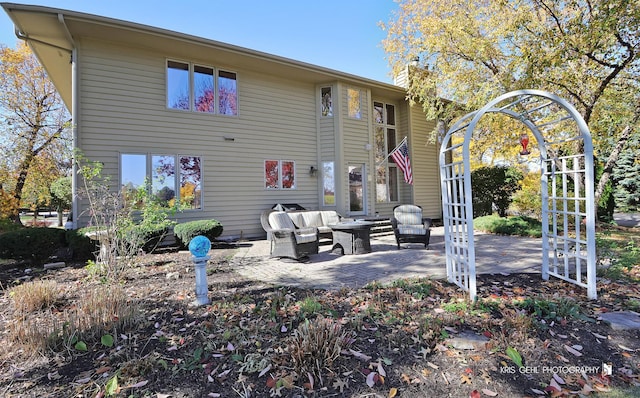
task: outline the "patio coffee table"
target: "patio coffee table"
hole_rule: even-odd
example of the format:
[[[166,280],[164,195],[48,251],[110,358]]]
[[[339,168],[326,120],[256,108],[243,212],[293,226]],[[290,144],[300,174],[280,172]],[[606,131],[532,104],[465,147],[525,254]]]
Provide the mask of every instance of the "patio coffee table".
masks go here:
[[[327,225],[332,229],[333,243],[332,252],[338,254],[362,254],[371,252],[370,239],[370,231],[374,223],[365,221],[352,221]]]

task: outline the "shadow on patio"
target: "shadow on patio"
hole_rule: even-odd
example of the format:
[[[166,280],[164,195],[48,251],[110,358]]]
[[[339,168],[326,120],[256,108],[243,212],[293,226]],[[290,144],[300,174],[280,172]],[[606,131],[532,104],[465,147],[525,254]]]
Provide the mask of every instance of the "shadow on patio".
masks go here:
[[[415,277],[439,279],[446,279],[443,227],[433,228],[429,249],[425,250],[421,244],[406,244],[398,251],[393,235],[376,237],[371,240],[372,252],[367,254],[339,256],[331,253],[331,244],[321,244],[319,254],[310,256],[310,261],[304,263],[286,259],[269,259],[269,242],[265,240],[245,243],[231,261],[235,270],[245,277],[276,285],[291,286],[306,288],[337,289],[344,287],[359,288],[373,281],[388,283],[398,279]],[[476,233],[476,269],[478,274],[529,272],[540,272],[542,259],[541,238],[527,238]]]

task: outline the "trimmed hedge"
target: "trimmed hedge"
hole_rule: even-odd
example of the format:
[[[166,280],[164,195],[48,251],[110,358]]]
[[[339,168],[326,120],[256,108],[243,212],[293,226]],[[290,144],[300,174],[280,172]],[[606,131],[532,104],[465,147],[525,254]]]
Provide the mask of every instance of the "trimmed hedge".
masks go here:
[[[152,224],[146,223],[148,224],[140,224],[134,225],[124,231],[122,237],[136,250],[142,250],[146,253],[152,252],[157,248],[159,244],[169,232],[169,227],[165,225]]]
[[[66,242],[68,246],[72,251],[73,260],[86,261],[95,258],[95,254],[93,254],[99,250],[98,242],[93,240],[86,236],[86,232],[90,231],[85,228],[81,228],[83,229],[71,230],[66,231]]]
[[[85,235],[92,228],[84,228],[66,231],[62,229],[45,227],[27,227],[16,230],[0,233],[0,258],[29,261],[35,265],[39,265],[44,263],[61,249],[66,248],[71,249],[73,260],[82,261],[93,259],[99,249],[98,243]],[[146,252],[152,252],[169,232],[169,228],[166,226],[148,225],[134,225],[123,232],[121,236],[129,242],[135,251],[142,250]]]
[[[9,259],[20,260],[28,260],[35,264],[42,264],[60,248],[66,246],[65,237],[65,231],[61,229],[44,227],[30,227],[4,233],[0,235],[0,257]]]
[[[223,233],[223,227],[221,223],[214,219],[210,220],[199,220],[182,223],[174,226],[174,234],[178,242],[180,242],[185,248],[189,243],[195,236],[201,235],[207,237],[211,242]]]

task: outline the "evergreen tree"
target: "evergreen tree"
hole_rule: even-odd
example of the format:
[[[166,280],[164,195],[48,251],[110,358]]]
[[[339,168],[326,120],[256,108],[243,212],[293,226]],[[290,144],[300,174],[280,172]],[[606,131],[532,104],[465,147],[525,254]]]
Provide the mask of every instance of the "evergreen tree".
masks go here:
[[[632,150],[627,150],[621,154],[620,158],[614,170],[613,175],[615,186],[614,194],[617,210],[624,212],[632,212],[639,211],[640,207],[640,156]]]

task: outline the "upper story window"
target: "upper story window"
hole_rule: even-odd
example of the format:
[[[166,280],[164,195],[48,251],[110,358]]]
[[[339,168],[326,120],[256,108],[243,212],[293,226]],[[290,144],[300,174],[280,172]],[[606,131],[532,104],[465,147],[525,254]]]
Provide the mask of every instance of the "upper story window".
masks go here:
[[[188,110],[189,106],[190,91],[189,88],[189,64],[171,61],[167,61],[167,106],[170,108]]]
[[[374,102],[374,122],[377,124],[387,125],[391,126],[395,126],[395,106],[391,104],[384,104],[380,102]]]
[[[352,118],[358,119],[362,119],[362,109],[361,105],[362,99],[362,95],[360,90],[349,88],[347,91],[347,96],[348,116]]]
[[[213,68],[194,65],[194,102],[193,107],[194,111],[213,113],[215,112],[214,87],[214,72]]]
[[[220,114],[229,115],[237,115],[237,82],[235,73],[220,70],[218,73],[218,108]]]
[[[333,116],[332,101],[332,91],[331,87],[323,87],[321,90],[321,102],[322,116],[328,117]]]
[[[214,113],[226,115],[237,115],[237,80],[236,73],[220,70],[211,67],[189,63],[169,60],[167,64],[167,108],[207,113]]]

